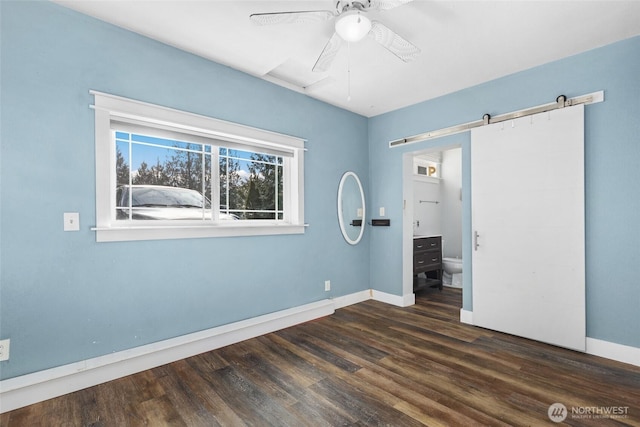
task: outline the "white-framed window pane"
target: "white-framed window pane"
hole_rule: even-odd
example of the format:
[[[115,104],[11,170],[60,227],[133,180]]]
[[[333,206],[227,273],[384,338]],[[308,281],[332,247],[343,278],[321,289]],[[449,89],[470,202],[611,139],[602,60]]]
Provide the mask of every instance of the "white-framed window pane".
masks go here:
[[[211,220],[213,216],[212,205],[210,200],[211,188],[211,148],[207,145],[134,133],[123,132],[114,130],[116,154],[115,174],[116,182],[115,207],[115,216],[117,220],[155,221],[160,220],[174,221],[179,220]]]
[[[284,219],[283,194],[283,159],[279,156],[220,147],[220,180],[221,210],[242,220],[280,220]]]

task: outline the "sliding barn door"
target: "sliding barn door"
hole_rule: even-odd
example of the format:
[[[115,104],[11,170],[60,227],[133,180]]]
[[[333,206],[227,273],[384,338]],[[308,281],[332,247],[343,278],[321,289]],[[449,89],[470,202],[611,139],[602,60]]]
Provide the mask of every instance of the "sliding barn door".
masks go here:
[[[472,169],[472,229],[474,233],[474,248],[472,252],[473,321],[475,325],[581,351],[585,350],[584,174],[584,127],[583,106],[576,106],[473,129],[471,147]]]

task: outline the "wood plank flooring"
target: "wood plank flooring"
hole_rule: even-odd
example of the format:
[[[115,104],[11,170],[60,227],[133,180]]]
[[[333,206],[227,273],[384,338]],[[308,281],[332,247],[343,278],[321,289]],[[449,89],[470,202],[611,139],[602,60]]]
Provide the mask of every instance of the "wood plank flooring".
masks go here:
[[[1,415],[1,426],[273,426],[452,426],[501,425],[524,426],[557,425],[548,418],[548,407],[555,402],[564,404],[569,412],[563,424],[577,426],[640,425],[640,368],[459,323],[460,291],[446,288],[442,291],[426,290],[417,295],[415,307],[399,308],[372,300],[338,310],[334,315],[213,351]],[[584,414],[588,411],[609,411],[618,407],[618,418]]]

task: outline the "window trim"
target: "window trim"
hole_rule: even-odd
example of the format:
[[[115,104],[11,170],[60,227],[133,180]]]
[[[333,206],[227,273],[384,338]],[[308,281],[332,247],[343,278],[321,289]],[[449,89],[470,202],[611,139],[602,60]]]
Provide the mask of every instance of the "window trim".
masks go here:
[[[95,111],[95,159],[96,181],[96,226],[92,228],[96,233],[97,242],[219,237],[268,235],[304,233],[304,145],[306,140],[300,138],[148,103],[91,90],[90,94],[94,96],[94,105],[89,106]],[[260,148],[291,152],[291,157],[283,157],[285,178],[290,188],[285,190],[284,205],[285,219],[278,222],[265,220],[217,223],[163,224],[158,223],[137,225],[117,223],[113,215],[116,186],[114,176],[116,158],[111,126],[112,121],[143,123],[147,126],[176,129],[188,134],[200,135],[256,150]]]

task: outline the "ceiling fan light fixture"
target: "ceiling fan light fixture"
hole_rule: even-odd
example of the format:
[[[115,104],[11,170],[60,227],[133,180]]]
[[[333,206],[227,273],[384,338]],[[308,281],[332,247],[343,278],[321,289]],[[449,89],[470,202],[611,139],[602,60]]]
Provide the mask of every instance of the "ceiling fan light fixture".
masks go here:
[[[335,22],[335,31],[342,39],[348,42],[357,42],[364,38],[369,32],[372,26],[371,21],[359,11],[349,11],[340,15]]]

